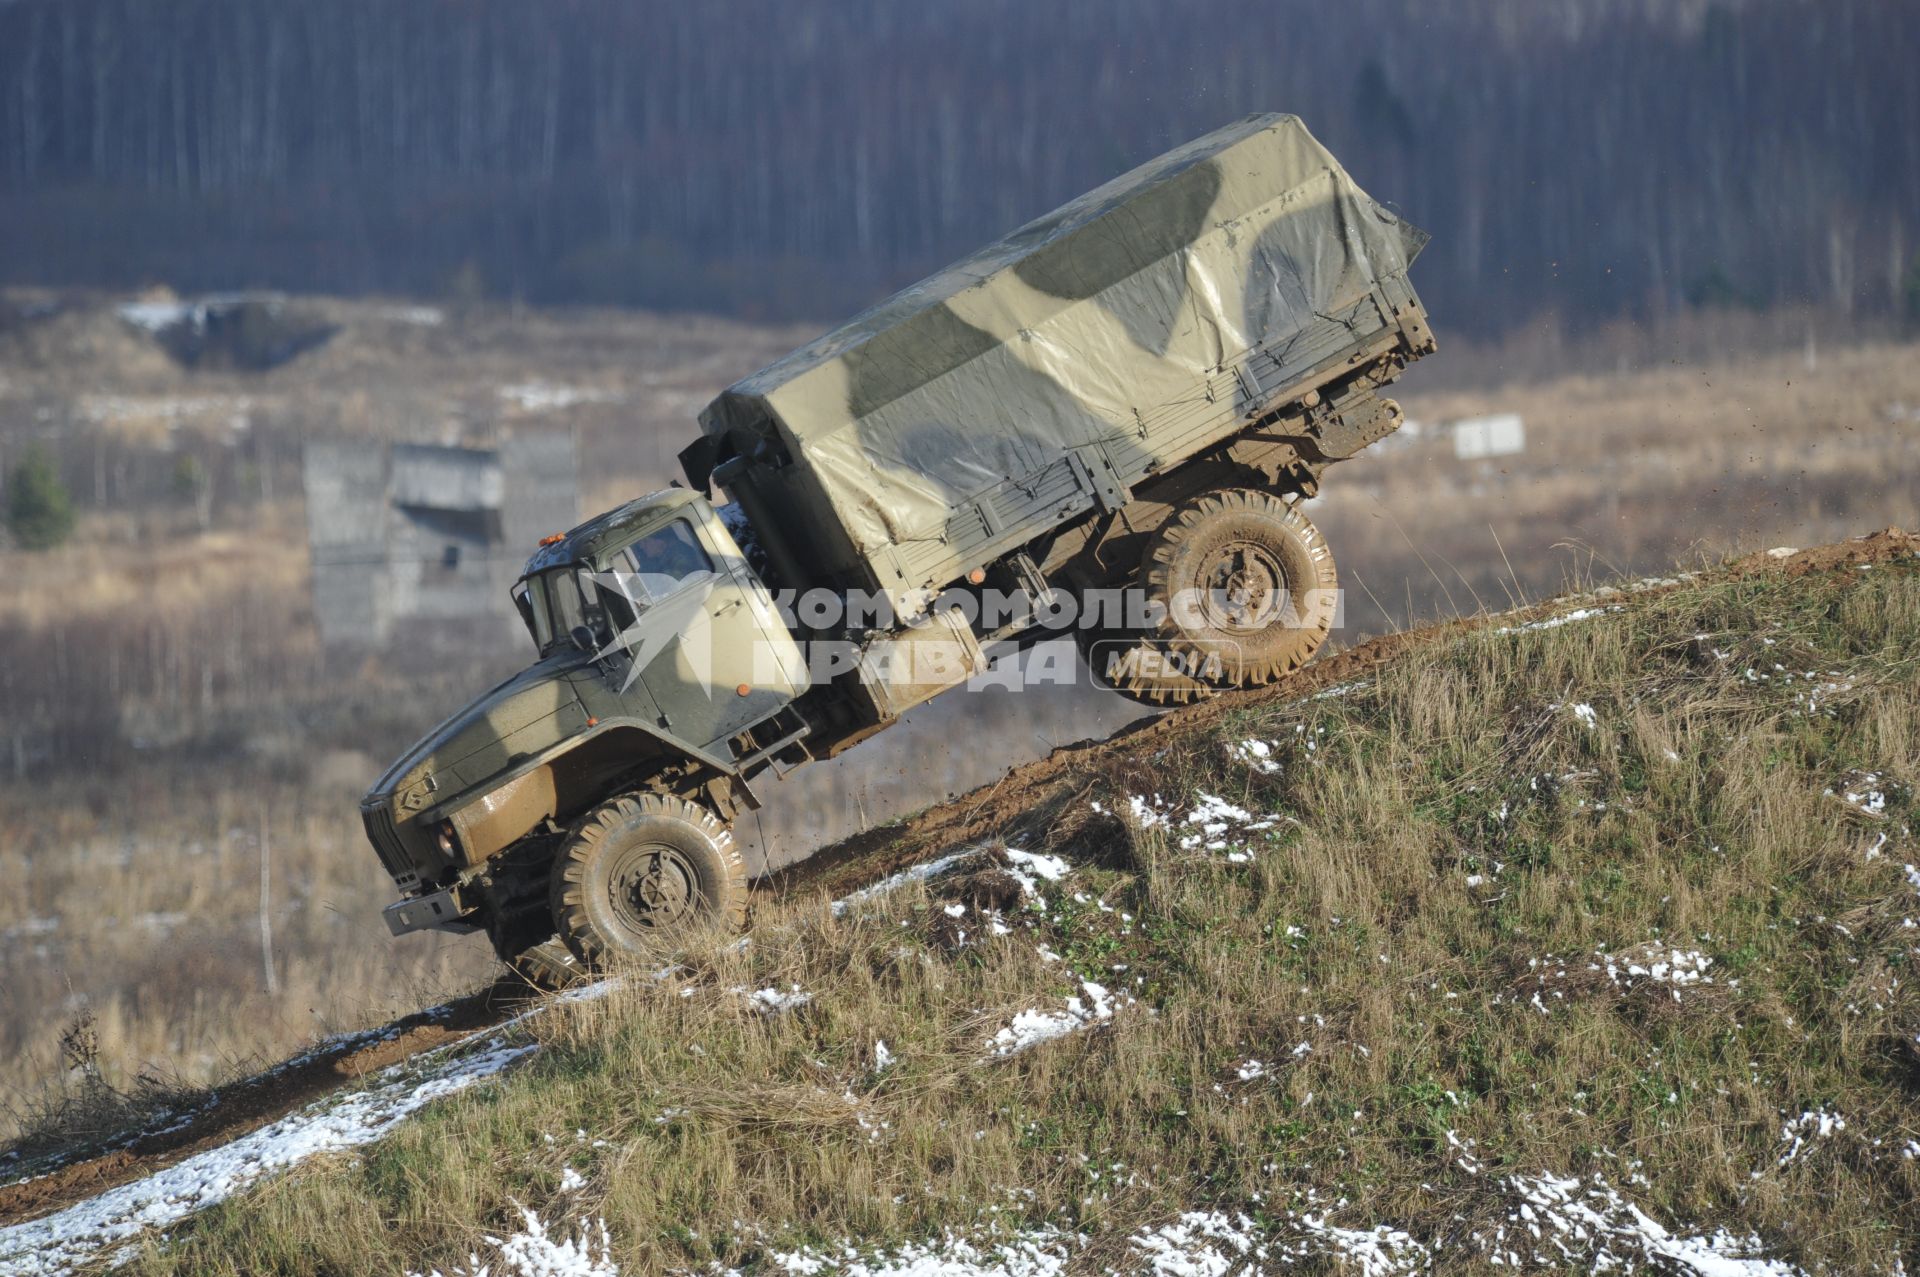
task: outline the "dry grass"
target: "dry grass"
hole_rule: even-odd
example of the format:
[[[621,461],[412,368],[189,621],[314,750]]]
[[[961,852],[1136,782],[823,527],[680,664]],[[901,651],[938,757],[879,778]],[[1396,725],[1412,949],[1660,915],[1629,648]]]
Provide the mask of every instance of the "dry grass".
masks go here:
[[[673,979],[634,977],[604,999],[556,1006],[531,1028],[546,1049],[495,1087],[444,1104],[364,1155],[249,1194],[149,1250],[132,1267],[148,1273],[389,1272],[463,1259],[479,1233],[517,1224],[516,1202],[558,1218],[603,1214],[630,1273],[749,1264],[772,1248],[994,1233],[1048,1223],[1089,1235],[1088,1264],[1125,1258],[1129,1231],[1202,1204],[1254,1212],[1263,1231],[1285,1236],[1309,1203],[1345,1227],[1392,1223],[1483,1268],[1482,1234],[1514,1207],[1507,1175],[1600,1176],[1665,1223],[1757,1233],[1772,1254],[1817,1271],[1888,1271],[1920,1241],[1920,1163],[1901,1154],[1916,1125],[1915,893],[1900,867],[1920,856],[1912,832],[1920,755],[1920,564],[1831,577],[1724,581],[1648,598],[1573,626],[1503,635],[1487,631],[1417,650],[1346,695],[1267,707],[1159,753],[1106,765],[1067,808],[1020,814],[1006,832],[1022,843],[1045,835],[1079,860],[1073,876],[1005,914],[1002,937],[972,903],[980,876],[900,892],[842,917],[806,901],[759,920],[750,946],[702,945]],[[1022,1008],[1056,1009],[1084,978],[1131,992],[1109,1025],[994,1060],[991,1037]],[[1630,972],[1672,949],[1710,957],[1710,985]],[[1209,793],[1271,825],[1209,832],[1185,819]],[[1845,1117],[1845,1129],[1788,1154],[1784,1122],[1820,1108]],[[772,986],[813,995],[799,1010],[765,1016],[734,991]],[[1877,812],[1825,791],[1865,771],[1886,798]],[[953,903],[971,937],[962,945],[931,923]],[[1269,742],[1271,768],[1248,764],[1248,739]],[[1137,796],[1163,819],[1116,818]]]
[[[321,1034],[381,1022],[474,984],[491,970],[490,953],[447,937],[389,938],[378,914],[392,892],[368,858],[357,816],[357,784],[316,774],[313,784],[276,780],[255,765],[241,775],[195,775],[193,770],[53,783],[9,810],[33,819],[0,838],[0,870],[22,887],[0,904],[0,974],[8,990],[8,1012],[0,1028],[0,1106],[16,1130],[42,1124],[49,1109],[73,1117],[76,1105],[111,1108],[114,1092],[142,1095],[159,1078],[163,1089],[219,1081],[274,1059]],[[261,930],[261,836],[267,837],[269,951]],[[84,1056],[66,1049],[75,1025],[87,1025]]]
[[[98,624],[111,619],[173,622],[195,614],[225,617],[237,609],[235,595],[247,591],[279,597],[281,606],[299,606],[307,592],[309,575],[304,526],[297,513],[284,510],[266,511],[254,526],[152,539],[129,548],[109,529],[99,529],[101,535],[39,554],[4,555],[6,589],[0,593],[0,627],[44,630],[81,619]]]

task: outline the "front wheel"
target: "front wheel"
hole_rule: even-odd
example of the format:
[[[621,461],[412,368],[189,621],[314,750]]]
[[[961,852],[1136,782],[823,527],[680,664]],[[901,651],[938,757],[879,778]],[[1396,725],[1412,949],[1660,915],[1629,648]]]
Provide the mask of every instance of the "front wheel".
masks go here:
[[[639,793],[610,800],[592,811],[556,855],[551,878],[551,910],[560,937],[584,965],[598,969],[617,961],[648,956],[698,926],[743,927],[747,897],[747,869],[727,827],[706,809],[679,797]]]
[[[549,993],[566,990],[587,977],[587,971],[576,955],[556,934],[522,950],[507,960],[508,969],[536,990]]]
[[[586,978],[587,970],[565,943],[554,933],[546,901],[541,896],[537,879],[519,878],[512,880],[518,890],[510,895],[507,908],[490,908],[486,921],[487,935],[497,955],[513,975],[540,992],[559,992]]]

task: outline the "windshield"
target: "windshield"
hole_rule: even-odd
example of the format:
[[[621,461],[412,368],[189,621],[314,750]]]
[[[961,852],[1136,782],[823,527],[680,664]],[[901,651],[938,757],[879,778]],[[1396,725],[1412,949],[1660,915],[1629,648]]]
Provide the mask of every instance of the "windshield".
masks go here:
[[[539,651],[544,655],[558,644],[571,642],[574,629],[585,626],[596,644],[605,642],[608,635],[606,611],[601,604],[603,596],[593,583],[592,574],[582,567],[568,567],[549,571],[524,579],[515,589],[514,600],[530,630]]]

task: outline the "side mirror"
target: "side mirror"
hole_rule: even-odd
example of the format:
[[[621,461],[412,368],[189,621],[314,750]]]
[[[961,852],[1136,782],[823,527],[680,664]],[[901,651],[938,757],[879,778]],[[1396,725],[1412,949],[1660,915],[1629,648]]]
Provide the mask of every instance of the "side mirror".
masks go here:
[[[596,649],[596,645],[592,631],[587,626],[583,624],[574,626],[568,635],[576,648],[585,653],[593,653]]]

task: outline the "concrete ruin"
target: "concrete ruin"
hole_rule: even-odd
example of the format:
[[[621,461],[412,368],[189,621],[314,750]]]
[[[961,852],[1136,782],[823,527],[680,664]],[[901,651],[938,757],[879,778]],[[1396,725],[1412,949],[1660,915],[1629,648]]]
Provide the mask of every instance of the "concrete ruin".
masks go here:
[[[383,643],[403,624],[417,620],[519,626],[507,592],[541,536],[568,528],[578,521],[578,485],[573,440],[566,432],[515,435],[493,449],[363,441],[312,442],[305,447],[303,467],[315,614],[323,642],[330,646]]]

